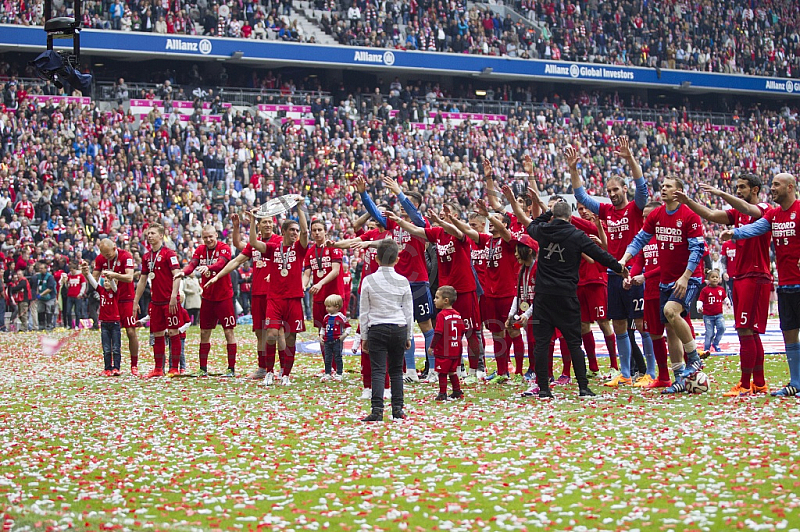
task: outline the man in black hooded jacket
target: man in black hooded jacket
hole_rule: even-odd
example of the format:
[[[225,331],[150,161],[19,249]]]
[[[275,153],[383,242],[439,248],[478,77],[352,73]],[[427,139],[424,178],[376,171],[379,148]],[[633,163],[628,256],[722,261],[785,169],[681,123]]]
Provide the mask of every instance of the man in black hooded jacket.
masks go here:
[[[539,247],[536,277],[536,293],[534,299],[532,323],[536,343],[534,351],[539,398],[553,398],[549,385],[548,361],[550,340],[556,327],[561,331],[570,352],[576,377],[579,385],[579,397],[588,397],[596,395],[589,389],[586,373],[585,355],[581,347],[580,316],[580,306],[577,294],[581,257],[583,253],[626,278],[628,272],[608,253],[599,247],[583,232],[570,224],[571,208],[564,200],[553,205],[552,210],[544,213],[531,222],[527,229],[528,234],[538,242]]]

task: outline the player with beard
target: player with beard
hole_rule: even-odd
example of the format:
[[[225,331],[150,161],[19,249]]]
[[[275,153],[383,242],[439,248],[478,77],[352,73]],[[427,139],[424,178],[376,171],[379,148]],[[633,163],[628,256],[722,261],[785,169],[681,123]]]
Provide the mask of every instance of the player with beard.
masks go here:
[[[131,375],[139,376],[138,367],[139,344],[136,327],[138,316],[133,304],[135,293],[135,288],[133,282],[135,265],[132,255],[124,249],[118,249],[115,243],[109,239],[102,239],[99,244],[100,255],[95,258],[92,275],[97,282],[101,275],[117,283],[116,302],[118,308],[121,326],[126,330],[130,355]]]
[[[183,275],[188,276],[195,272],[200,278],[202,297],[199,318],[200,329],[199,362],[199,370],[191,375],[195,377],[208,377],[208,362],[211,346],[210,341],[213,330],[221,323],[226,341],[227,361],[228,367],[224,377],[234,378],[237,349],[235,334],[236,319],[233,303],[234,294],[230,274],[216,276],[231,260],[231,248],[226,244],[218,241],[217,230],[210,224],[202,229],[201,237],[204,243],[197,247],[190,261],[183,269]],[[209,283],[212,277],[216,277],[214,283]]]
[[[250,380],[264,380],[266,385],[272,385],[274,381],[274,367],[276,356],[276,344],[265,343],[264,325],[266,317],[267,302],[269,294],[269,259],[251,246],[242,242],[240,236],[240,218],[238,214],[234,214],[230,217],[233,224],[233,232],[232,239],[234,246],[242,252],[233,259],[228,262],[218,275],[209,280],[206,285],[216,283],[217,277],[221,278],[238,268],[248,260],[252,261],[253,268],[251,294],[251,313],[253,322],[252,327],[257,339],[257,358],[258,368],[247,376]],[[273,233],[274,229],[274,221],[272,217],[266,217],[258,220],[255,225],[250,225],[251,231],[257,231],[259,240],[266,243],[276,243],[282,240],[281,236]]]
[[[628,163],[636,186],[634,202],[629,202],[627,195],[628,189],[621,177],[613,176],[606,180],[606,189],[612,204],[600,203],[586,193],[578,167],[579,157],[576,149],[568,145],[564,152],[570,172],[571,182],[576,200],[606,222],[609,253],[618,260],[625,254],[625,250],[642,226],[643,220],[643,209],[647,202],[648,196],[647,186],[640,166],[634,156],[626,137],[619,137],[617,154]],[[609,272],[608,283],[608,316],[611,320],[616,337],[616,347],[620,360],[620,375],[614,376],[608,386],[631,385],[631,348],[627,322],[631,319],[638,320],[637,325],[641,323],[643,312],[643,288],[639,286],[624,290],[622,277]]]
[[[729,274],[733,279],[733,298],[735,325],[740,345],[740,381],[723,396],[747,396],[768,391],[764,374],[764,351],[760,335],[765,334],[769,308],[769,299],[772,282],[770,254],[771,235],[765,234],[756,237],[734,241],[736,264],[732,260]],[[761,179],[757,175],[744,173],[737,178],[735,196],[701,183],[701,188],[705,193],[722,198],[734,208],[724,210],[712,209],[695,201],[682,192],[677,192],[677,199],[703,218],[719,224],[732,225],[736,228],[751,224],[763,217],[765,212],[770,208],[768,204],[759,202],[759,195],[762,189]]]

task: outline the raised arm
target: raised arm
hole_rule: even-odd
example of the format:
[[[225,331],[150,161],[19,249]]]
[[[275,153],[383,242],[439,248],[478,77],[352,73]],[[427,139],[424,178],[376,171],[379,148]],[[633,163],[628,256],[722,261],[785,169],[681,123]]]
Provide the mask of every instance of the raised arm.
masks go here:
[[[458,218],[454,217],[450,220],[454,226],[466,236],[475,242],[478,243],[480,236],[479,232],[472,229],[469,225]]]
[[[523,208],[517,200],[512,190],[508,185],[504,185],[502,189],[503,194],[510,203],[512,210],[520,223],[526,228],[533,220],[525,213]]]
[[[624,136],[618,138],[617,141],[619,146],[617,152],[622,159],[626,160],[631,170],[632,176],[636,185],[636,189],[634,197],[634,202],[639,209],[644,209],[649,195],[647,190],[647,186],[643,177],[643,173],[641,167],[631,151],[629,138]]]
[[[498,197],[497,189],[496,189],[493,177],[493,173],[491,163],[488,158],[484,157],[483,160],[483,169],[486,182],[486,194],[490,207],[494,210],[501,211],[503,207]]]
[[[402,219],[392,212],[391,211],[387,211],[386,215],[388,219],[390,219],[403,229],[407,231],[410,235],[415,236],[424,240],[427,241],[427,237],[424,229],[417,226],[409,222]]]
[[[435,213],[431,213],[431,219],[433,220],[449,234],[460,240],[464,240],[464,233],[459,230],[452,222],[453,218],[454,218],[448,206],[444,205],[442,212],[442,218],[438,217]]]
[[[235,213],[231,215],[232,229],[232,244],[237,250],[241,251],[245,248],[245,244],[244,244],[241,239],[240,216]],[[255,227],[251,226],[251,231],[256,231]]]
[[[303,203],[303,199],[301,199],[297,207],[298,217],[298,221],[300,229],[299,242],[303,248],[308,248],[308,237],[309,235],[307,218],[305,212],[305,206]]]
[[[386,187],[396,194],[398,200],[408,215],[412,223],[417,226],[424,228],[426,225],[426,221],[419,212],[417,208],[405,194],[396,180],[388,176],[384,176],[382,180]]]
[[[706,184],[701,184],[700,186],[703,191],[709,194],[717,196],[721,198],[738,211],[751,217],[754,219],[759,219],[763,216],[761,209],[756,205],[751,204],[742,199]],[[728,223],[728,221],[720,223]]]
[[[720,235],[720,240],[724,242],[731,239],[736,240],[747,239],[762,235],[771,230],[771,223],[766,218],[760,218],[753,223],[734,229],[735,230],[723,231]]]
[[[569,170],[571,179],[571,183],[576,200],[595,214],[599,214],[600,204],[586,192],[583,186],[583,182],[578,171],[577,166],[579,158],[577,150],[573,146],[569,145],[564,150],[564,154]]]
[[[488,219],[491,224],[495,227],[498,232],[499,236],[506,242],[510,242],[512,238],[512,234],[508,230],[502,219],[497,216],[489,216]]]
[[[729,224],[729,220],[728,215],[725,211],[717,209],[712,209],[699,203],[686,195],[684,191],[677,190],[675,193],[675,199],[680,203],[684,204],[701,217],[709,221],[725,225]]]
[[[252,211],[248,211],[248,215],[250,223],[251,230],[249,234],[249,241],[251,248],[258,251],[263,254],[265,254],[267,250],[266,243],[258,240],[257,236],[256,223],[256,219]]]
[[[353,223],[353,228],[356,232],[360,230],[367,222],[371,216],[369,212],[367,212],[356,219]]]

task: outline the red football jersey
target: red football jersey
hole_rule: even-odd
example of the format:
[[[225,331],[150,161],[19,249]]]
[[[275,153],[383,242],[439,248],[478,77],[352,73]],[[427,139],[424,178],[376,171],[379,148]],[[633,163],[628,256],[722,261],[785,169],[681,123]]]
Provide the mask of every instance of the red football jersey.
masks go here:
[[[747,239],[738,240],[734,243],[736,250],[734,255],[740,257],[739,265],[736,266],[736,276],[732,275],[729,268],[728,275],[735,278],[757,277],[771,280],[770,242],[771,236],[768,232],[763,235]],[[728,209],[726,212],[728,216],[728,223],[736,228],[753,223],[757,220],[734,209]],[[764,203],[756,205],[763,215],[770,206]]]
[[[358,289],[359,294],[364,280],[367,276],[373,274],[379,267],[377,260],[377,249],[370,247],[364,252],[364,263],[362,269],[362,273]],[[363,241],[371,241],[380,240],[389,236],[389,232],[381,229],[372,229],[360,235],[359,238]]]
[[[508,280],[515,279],[519,272],[519,264],[515,256],[516,240],[506,242],[501,238],[493,238],[491,234],[480,232],[477,247],[486,250],[487,256],[486,266],[487,272],[486,279],[488,284],[483,286],[487,296],[494,297],[513,297],[515,293],[515,285]]]
[[[311,269],[312,284],[316,284],[332,271],[334,263],[339,263],[341,266],[343,254],[341,249],[326,247],[319,248],[316,244],[309,244],[307,252],[303,263],[304,269]],[[319,292],[312,297],[315,302],[323,302],[329,295],[336,294],[343,295],[343,282],[341,270],[340,273],[335,279],[323,286]]]
[[[116,298],[116,294],[102,286],[98,285],[96,290],[100,296],[100,305],[98,313],[98,319],[102,322],[119,322],[120,318]]]
[[[222,242],[217,242],[216,246],[212,249],[207,248],[206,244],[201,244],[196,248],[191,261],[184,270],[184,275],[189,275],[194,271],[197,266],[204,266],[211,269],[208,275],[204,275],[200,277],[200,284],[202,288],[202,298],[209,301],[221,301],[232,299],[234,295],[231,279],[229,274],[206,289],[206,283],[218,273],[230,261],[232,256],[230,247],[226,244]]]
[[[241,253],[251,259],[252,265],[253,266],[251,295],[269,295],[269,257],[264,256],[257,250],[253,249],[249,243],[248,243]],[[280,242],[283,238],[279,235],[273,235],[268,239],[267,243]]]
[[[456,359],[460,359],[462,355],[462,338],[465,332],[465,326],[464,321],[459,313],[453,309],[443,309],[437,315],[434,333],[441,335],[441,340],[436,346],[434,350],[434,358]]]
[[[162,245],[157,252],[148,251],[143,258],[142,271],[142,275],[148,276],[152,272],[156,275],[151,282],[151,302],[155,304],[165,304],[169,302],[172,293],[173,281],[173,271],[180,269],[178,258],[175,252]]]
[[[94,270],[101,272],[104,270],[110,270],[116,273],[125,275],[127,269],[135,269],[135,264],[132,256],[128,251],[117,248],[117,257],[109,263],[103,255],[98,255],[95,260]],[[116,296],[117,300],[123,302],[132,301],[135,296],[135,286],[132,281],[128,283],[116,281],[117,287],[117,291]]]
[[[654,235],[649,242],[642,250],[642,255],[644,260],[643,269],[645,276],[644,300],[660,299],[660,289],[659,284],[660,274],[658,244],[657,239]]]
[[[702,302],[703,306],[702,314],[708,316],[715,316],[723,313],[723,303],[726,297],[726,291],[721,285],[716,287],[706,286],[702,289],[697,299]]]
[[[598,262],[591,263],[582,259],[579,269],[579,279],[578,286],[583,286],[591,284],[600,284],[607,285],[607,270],[603,265]],[[577,216],[573,216],[570,221],[574,226],[589,235],[600,236],[595,224]]]
[[[620,260],[624,254],[627,247],[642,227],[643,221],[643,210],[638,208],[635,203],[631,201],[623,209],[617,209],[610,203],[600,203],[599,214],[600,218],[606,222],[607,228],[608,251],[615,259]]]
[[[796,200],[789,209],[784,211],[780,206],[775,206],[768,209],[763,217],[771,223],[772,237],[775,244],[776,256],[776,264],[779,286],[791,286],[800,285],[800,268],[798,268],[798,260],[800,260],[800,239],[797,232],[797,224],[800,217],[800,200]]]
[[[67,297],[72,298],[77,298],[80,294],[83,285],[87,283],[82,274],[68,274],[67,277]]]
[[[397,273],[407,278],[410,283],[417,282],[429,282],[426,260],[425,262],[425,251],[426,243],[423,239],[413,236],[390,219],[387,219],[387,229],[400,248],[397,265],[394,267]]]
[[[721,250],[723,255],[726,257],[726,271],[730,278],[736,278],[738,266],[737,255],[738,241],[729,240],[723,243]]]
[[[511,213],[508,213],[509,219],[509,230],[515,238],[517,238],[526,232],[526,228],[519,221],[515,214]]]
[[[428,240],[436,245],[438,261],[439,286],[451,285],[459,294],[476,291],[475,277],[472,272],[470,254],[471,248],[467,238],[463,237],[459,240],[447,233],[440,227],[433,227],[425,230]]]
[[[667,214],[666,205],[662,205],[652,211],[645,221],[643,227],[646,232],[655,235],[657,241],[660,265],[660,283],[665,284],[673,283],[683,275],[687,267],[690,253],[688,243],[689,239],[703,236],[703,229],[700,217],[685,205],[681,205],[673,214]]]
[[[285,246],[282,241],[267,243],[267,251],[266,255],[270,257],[269,265],[270,279],[270,288],[269,297],[276,299],[285,299],[302,298],[304,294],[302,279],[302,265],[308,249],[302,246],[299,240],[290,246]],[[286,276],[281,275],[282,270],[288,272]]]

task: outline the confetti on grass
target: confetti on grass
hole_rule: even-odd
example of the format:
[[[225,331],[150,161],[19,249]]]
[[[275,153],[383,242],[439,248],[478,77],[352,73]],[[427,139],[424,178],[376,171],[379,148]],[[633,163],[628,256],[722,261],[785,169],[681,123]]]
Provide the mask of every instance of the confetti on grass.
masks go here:
[[[4,529],[223,530],[585,530],[799,530],[800,515],[800,454],[796,442],[798,403],[767,398],[727,399],[719,394],[737,379],[735,360],[721,357],[708,360],[708,372],[716,379],[715,395],[671,397],[636,389],[606,390],[594,401],[579,401],[575,385],[557,388],[553,403],[521,398],[516,385],[465,387],[466,400],[437,404],[435,386],[422,384],[407,387],[408,421],[365,425],[356,420],[368,411],[368,402],[360,400],[360,381],[355,359],[348,358],[345,382],[319,382],[321,362],[315,357],[299,354],[293,387],[266,389],[244,379],[137,379],[126,374],[118,378],[97,377],[102,363],[97,332],[83,331],[53,356],[42,356],[37,334],[0,335],[0,495]],[[254,340],[242,327],[238,372],[243,375],[255,365]],[[768,381],[776,385],[786,378],[785,358],[776,355],[767,359]],[[218,330],[212,340],[211,368],[225,365],[224,339]],[[197,366],[197,331],[189,331],[187,361],[190,370]],[[139,369],[149,369],[152,357],[144,354]]]

